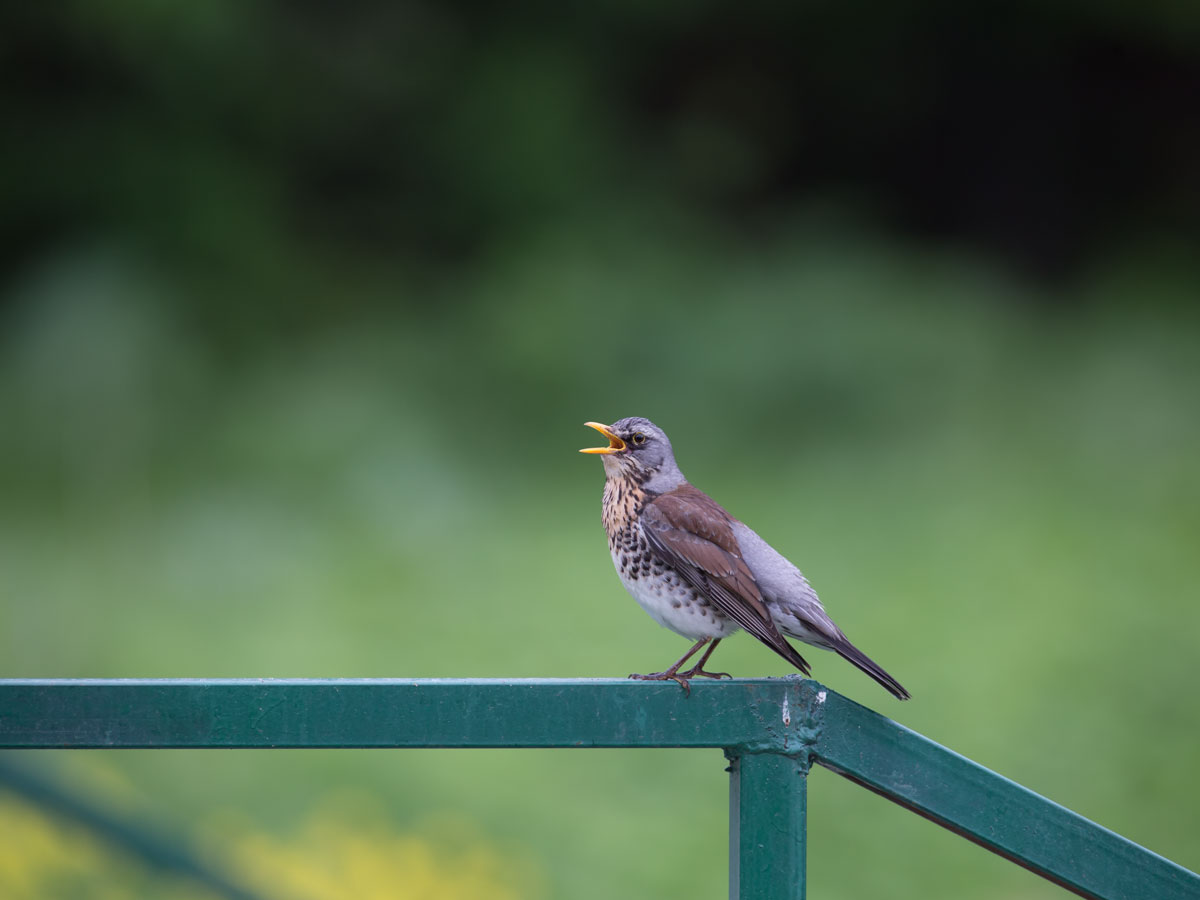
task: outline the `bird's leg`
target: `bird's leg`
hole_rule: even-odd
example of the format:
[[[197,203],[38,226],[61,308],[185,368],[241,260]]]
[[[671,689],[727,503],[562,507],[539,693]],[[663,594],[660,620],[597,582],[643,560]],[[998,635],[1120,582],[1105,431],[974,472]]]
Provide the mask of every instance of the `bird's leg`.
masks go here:
[[[686,693],[690,694],[690,687],[687,680],[691,673],[678,674],[679,668],[701,648],[712,639],[704,638],[699,640],[677,661],[665,671],[651,674],[631,674],[629,678],[637,680],[674,680],[684,689]],[[707,659],[707,652],[703,659]]]
[[[705,651],[696,665],[691,669],[679,674],[679,677],[687,679],[695,677],[705,677],[719,679],[723,677],[732,677],[729,673],[719,672],[711,672],[705,671],[703,667],[722,639],[719,638],[712,641]]]

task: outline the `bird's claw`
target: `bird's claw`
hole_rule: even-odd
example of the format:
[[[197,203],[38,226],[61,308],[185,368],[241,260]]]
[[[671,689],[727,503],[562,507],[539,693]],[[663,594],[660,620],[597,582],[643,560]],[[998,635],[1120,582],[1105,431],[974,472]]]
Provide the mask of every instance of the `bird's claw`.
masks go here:
[[[724,672],[711,672],[704,670],[698,665],[692,669],[678,674],[683,678],[690,679],[696,677],[701,677],[717,679],[724,678],[732,678],[731,674]]]
[[[690,696],[690,685],[688,681],[690,673],[679,674],[674,671],[668,670],[663,672],[647,674],[630,674],[628,678],[636,680],[656,680],[660,681],[673,680],[683,688],[686,695]]]

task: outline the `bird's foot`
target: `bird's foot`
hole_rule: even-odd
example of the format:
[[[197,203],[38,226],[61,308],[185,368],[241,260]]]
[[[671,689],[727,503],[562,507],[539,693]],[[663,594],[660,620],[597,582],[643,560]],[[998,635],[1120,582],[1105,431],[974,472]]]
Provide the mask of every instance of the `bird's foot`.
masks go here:
[[[635,680],[659,681],[672,680],[679,684],[685,691],[685,694],[690,695],[690,686],[688,682],[689,673],[678,674],[677,667],[673,667],[663,672],[647,674],[630,674],[628,677]]]
[[[690,679],[696,677],[701,677],[717,679],[724,678],[733,678],[729,673],[721,672],[710,672],[703,669],[701,663],[691,669],[678,674],[681,678]]]

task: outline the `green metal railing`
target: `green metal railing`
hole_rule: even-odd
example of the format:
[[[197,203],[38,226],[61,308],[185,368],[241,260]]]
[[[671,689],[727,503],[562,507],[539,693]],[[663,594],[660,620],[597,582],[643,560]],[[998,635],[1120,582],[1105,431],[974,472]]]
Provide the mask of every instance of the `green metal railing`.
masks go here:
[[[113,848],[121,851],[153,869],[204,886],[206,894],[226,900],[265,900],[237,883],[212,864],[190,850],[182,835],[160,822],[153,823],[124,817],[82,797],[78,793],[31,769],[14,764],[0,756],[0,792],[11,794],[58,819],[85,828]]]
[[[806,777],[812,763],[820,764],[1082,896],[1110,900],[1200,900],[1200,876],[815,683],[795,678],[694,683],[688,696],[673,683],[584,680],[0,680],[0,748],[446,748],[709,747],[722,749],[730,761],[730,896],[742,900],[802,898],[805,892]]]

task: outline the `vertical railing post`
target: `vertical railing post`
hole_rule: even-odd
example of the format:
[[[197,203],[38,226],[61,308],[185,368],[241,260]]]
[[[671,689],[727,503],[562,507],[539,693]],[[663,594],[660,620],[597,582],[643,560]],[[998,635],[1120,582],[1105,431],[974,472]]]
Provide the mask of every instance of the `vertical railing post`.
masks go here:
[[[804,900],[806,889],[806,787],[808,766],[804,760],[777,753],[747,753],[730,756],[730,900]]]

